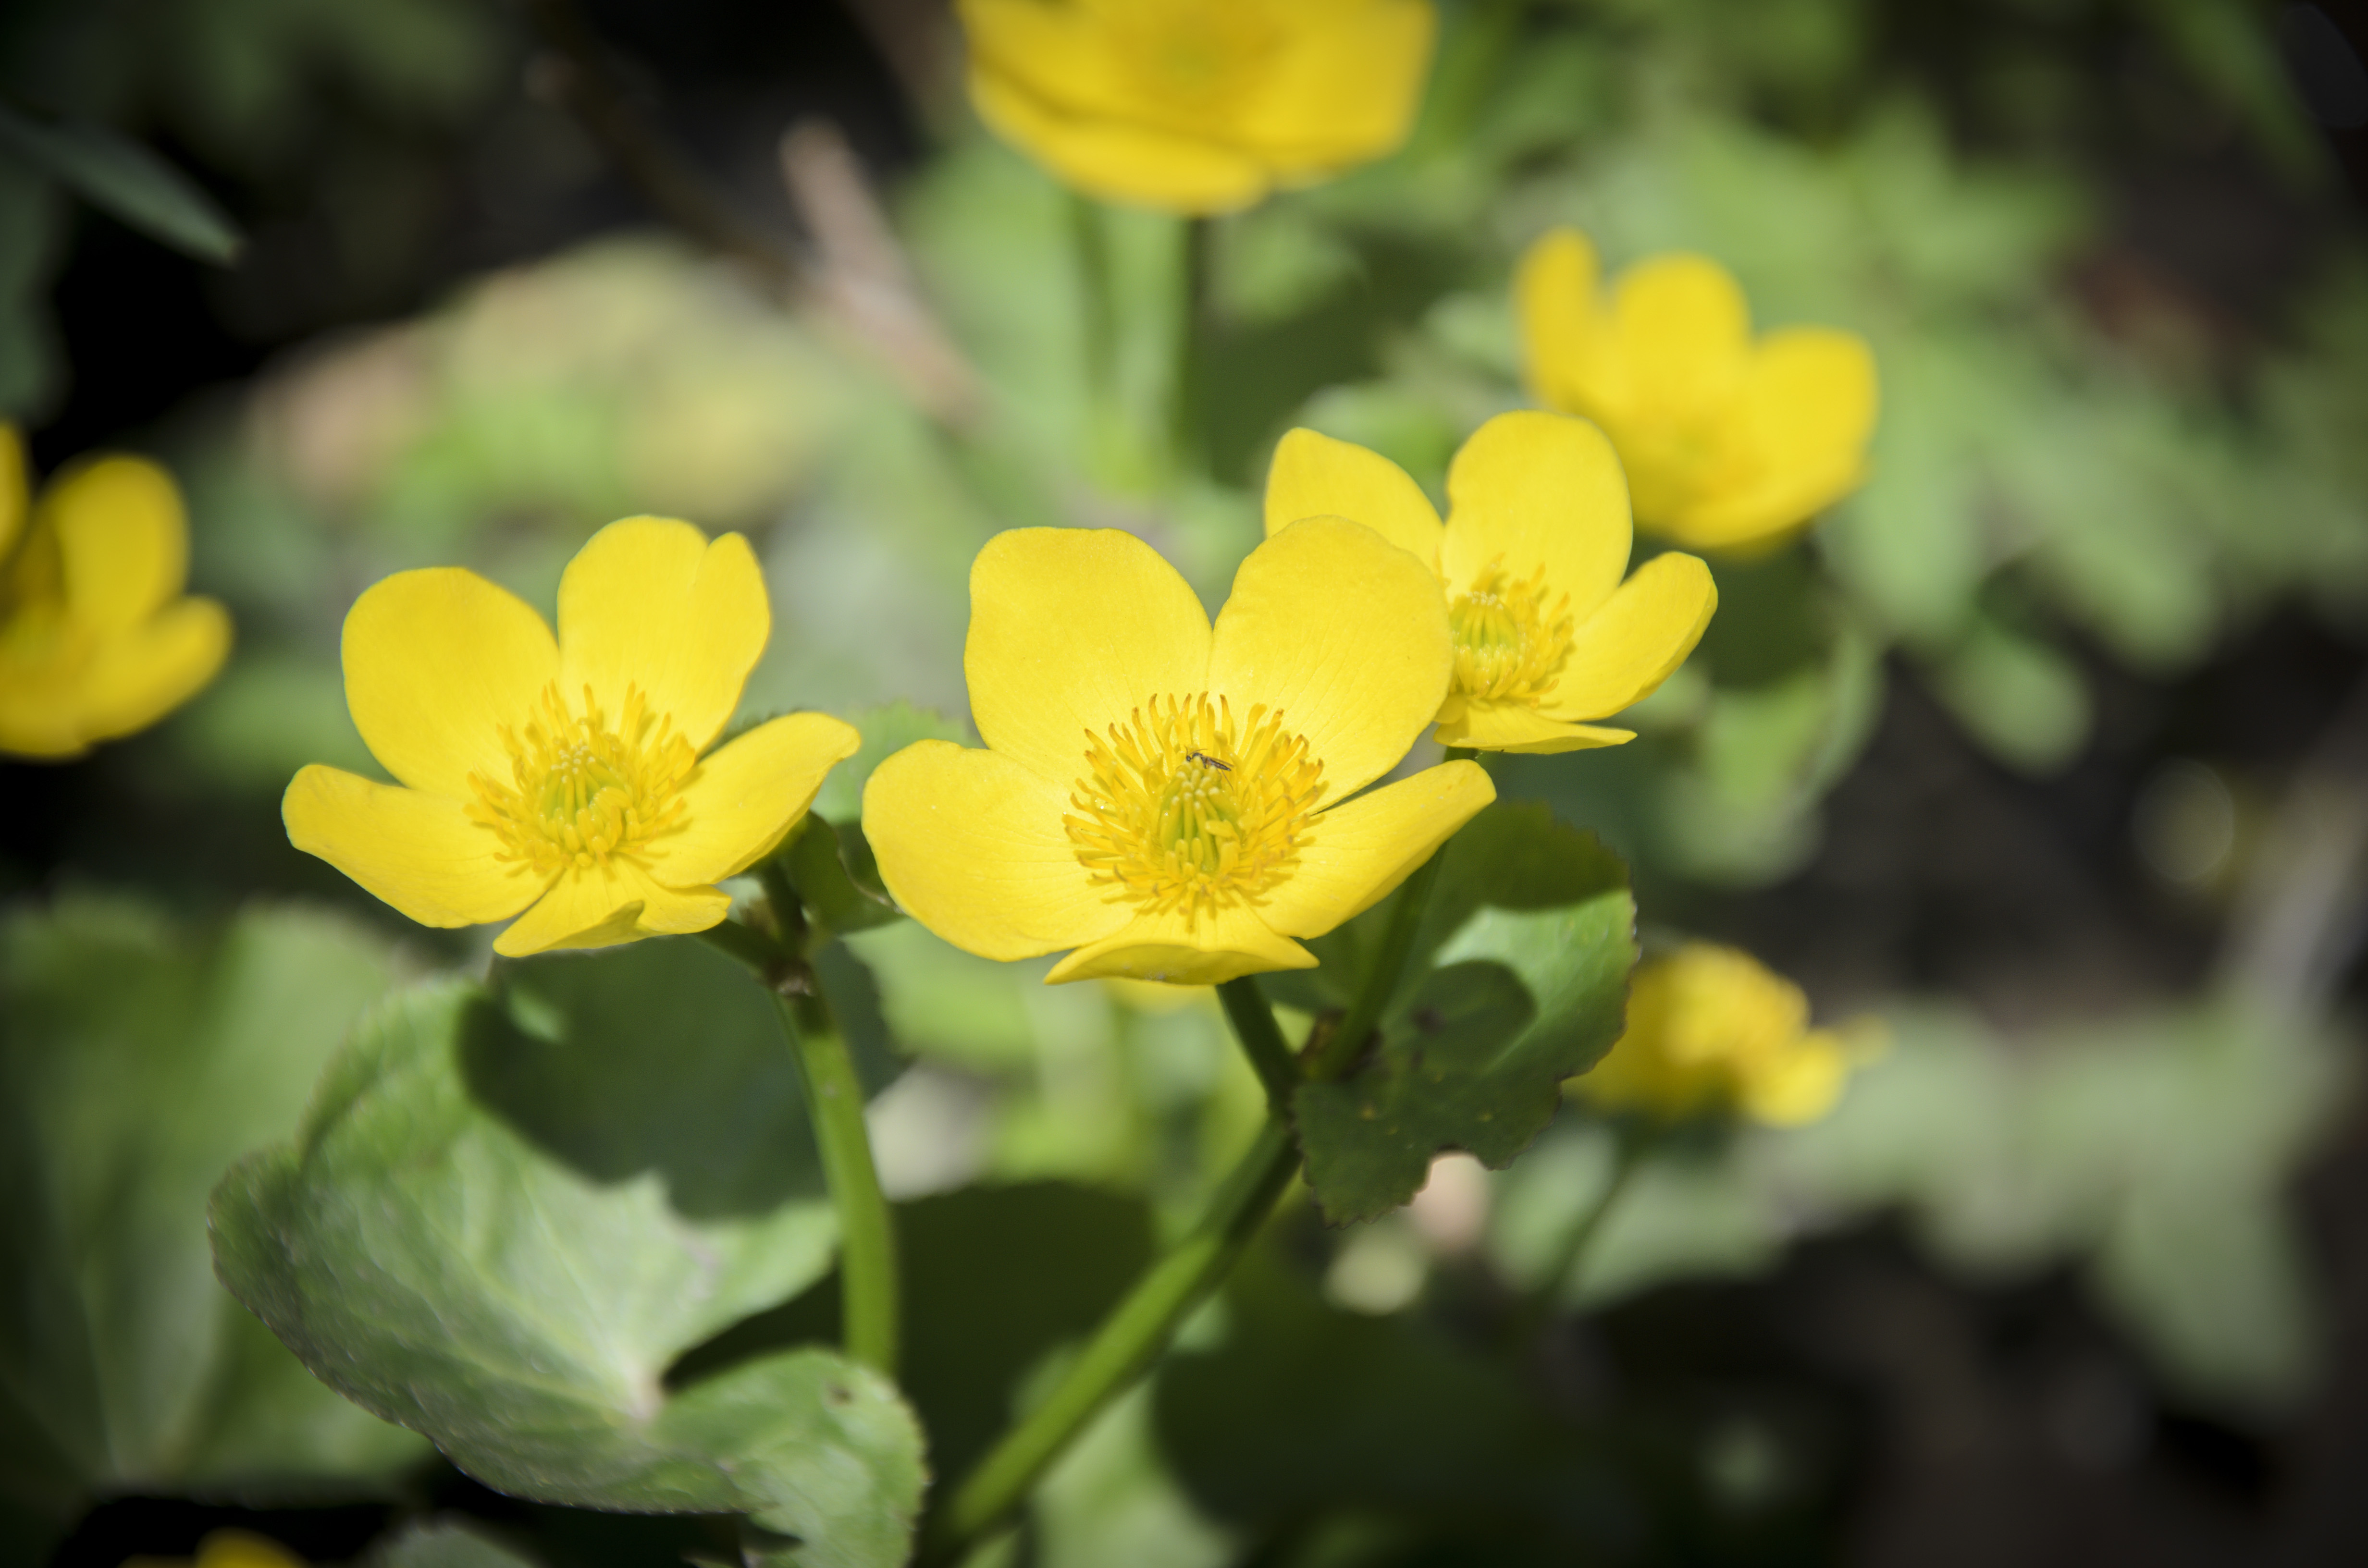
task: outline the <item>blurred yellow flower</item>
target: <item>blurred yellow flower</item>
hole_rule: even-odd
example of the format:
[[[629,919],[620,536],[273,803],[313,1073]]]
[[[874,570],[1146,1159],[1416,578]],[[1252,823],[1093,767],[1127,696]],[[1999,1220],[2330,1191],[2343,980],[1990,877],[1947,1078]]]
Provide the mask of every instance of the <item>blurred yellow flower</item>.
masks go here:
[[[1247,557],[1213,629],[1191,587],[1145,543],[1119,530],[1017,529],[991,540],[974,562],[965,671],[983,751],[927,740],[894,755],[869,780],[862,820],[890,892],[921,923],[958,948],[1004,961],[1074,948],[1047,977],[1053,983],[1113,975],[1197,985],[1317,961],[1295,938],[1318,937],[1381,900],[1495,795],[1485,770],[1454,761],[1358,797],[1402,758],[1443,699],[1452,661],[1445,607],[1430,569],[1369,529],[1330,517],[1284,528]]]
[[[1623,581],[1632,542],[1627,494],[1619,462],[1600,431],[1580,420],[1543,413],[1512,413],[1489,420],[1460,449],[1449,472],[1450,516],[1443,526],[1425,494],[1405,472],[1375,452],[1304,429],[1289,431],[1277,450],[1264,501],[1269,536],[1301,517],[1330,515],[1366,524],[1440,573],[1450,603],[1454,678],[1438,715],[1442,744],[1479,749],[1544,753],[1622,744],[1634,733],[1584,722],[1617,713],[1651,693],[1681,665],[1701,638],[1716,606],[1716,589],[1706,565],[1693,556],[1665,552]]]
[[[0,752],[44,759],[74,758],[98,743],[130,734],[155,722],[211,682],[228,654],[231,621],[221,604],[181,595],[187,574],[188,533],[181,500],[172,477],[152,461],[110,456],[80,465],[49,484],[37,506],[29,506],[24,451],[15,427],[0,424]]]
[[[1826,1115],[1839,1097],[1853,1055],[1834,1031],[1808,1029],[1808,1003],[1798,987],[1738,949],[1705,943],[1690,943],[1668,956],[1645,961],[1634,974],[1624,1034],[1591,1073],[1573,1082],[1577,1092],[1608,1109],[1639,1111],[1660,1120],[1738,1112],[1762,1123],[1789,1127],[1815,1121]]]
[[[777,717],[711,753],[770,632],[763,579],[745,538],[732,533],[712,541],[689,523],[639,517],[600,529],[568,565],[560,587],[558,639],[531,608],[472,573],[452,567],[399,573],[364,592],[345,620],[343,652],[347,703],[364,741],[402,788],[314,764],[297,774],[282,801],[289,838],[422,925],[456,926],[518,916],[494,945],[508,957],[707,929],[724,919],[731,899],[713,884],[767,856],[803,817],[830,767],[859,748],[853,728],[819,712]]]
[[[1093,195],[1192,215],[1228,211],[1252,205],[1275,187],[1310,184],[1395,150],[1411,129],[1428,69],[1437,20],[1429,0],[960,0],[959,10],[970,40],[970,92],[982,119],[1072,187]]]
[[[242,1530],[225,1529],[210,1532],[200,1541],[195,1560],[137,1556],[127,1559],[121,1568],[307,1568],[305,1561],[270,1539]]]
[[[1732,276],[1710,259],[1680,253],[1652,257],[1626,269],[1601,299],[1597,255],[1585,235],[1567,228],[1548,233],[1524,256],[1515,286],[1530,379],[1543,403],[1601,423],[1625,463],[1638,525],[1694,549],[1744,549],[1789,535],[1862,483],[1877,410],[1877,375],[1869,346],[1855,334],[1818,327],[1784,328],[1752,337],[1748,303]]]

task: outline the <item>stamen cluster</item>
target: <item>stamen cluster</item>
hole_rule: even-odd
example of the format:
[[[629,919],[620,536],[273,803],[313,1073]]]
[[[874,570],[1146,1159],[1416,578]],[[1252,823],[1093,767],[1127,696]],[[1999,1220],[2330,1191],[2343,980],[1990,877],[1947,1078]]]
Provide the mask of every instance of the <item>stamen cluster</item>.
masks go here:
[[[1306,740],[1281,728],[1282,713],[1257,704],[1237,722],[1226,699],[1201,695],[1156,698],[1099,738],[1087,732],[1087,773],[1077,780],[1064,824],[1079,861],[1099,881],[1115,885],[1149,913],[1182,912],[1190,928],[1203,914],[1256,900],[1289,872],[1322,790],[1323,764],[1310,755]]]
[[[1509,579],[1500,559],[1491,562],[1468,591],[1456,597],[1450,607],[1451,635],[1454,645],[1454,691],[1471,700],[1535,704],[1554,690],[1572,642],[1574,622],[1566,592],[1549,603],[1543,565],[1525,579]]]
[[[611,856],[630,857],[677,822],[684,812],[679,790],[696,765],[696,751],[666,717],[652,716],[640,687],[631,686],[613,729],[586,687],[581,714],[572,713],[554,681],[542,691],[541,715],[519,731],[504,725],[499,733],[511,759],[512,780],[507,786],[473,772],[468,778],[478,798],[466,808],[471,819],[494,829],[504,842],[500,861],[528,864],[540,875],[605,865]]]

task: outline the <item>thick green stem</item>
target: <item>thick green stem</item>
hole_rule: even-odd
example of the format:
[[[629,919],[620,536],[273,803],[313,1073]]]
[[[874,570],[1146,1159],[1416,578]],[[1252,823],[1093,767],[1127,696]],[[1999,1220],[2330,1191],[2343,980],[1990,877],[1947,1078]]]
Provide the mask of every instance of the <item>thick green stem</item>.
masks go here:
[[[899,1335],[899,1287],[893,1216],[880,1186],[869,1140],[863,1090],[846,1041],[820,996],[791,996],[776,993],[776,1002],[798,1069],[825,1177],[839,1221],[844,1346],[850,1356],[893,1377],[896,1369]]]
[[[973,1541],[1005,1520],[1068,1444],[1104,1406],[1145,1369],[1184,1319],[1224,1277],[1265,1221],[1298,1167],[1298,1153],[1287,1119],[1271,1115],[1194,1229],[1152,1267],[1106,1320],[1044,1402],[1007,1433],[931,1519],[921,1560],[929,1564],[951,1563]]]
[[[1626,1128],[1617,1131],[1612,1168],[1600,1193],[1576,1216],[1556,1254],[1513,1314],[1505,1335],[1505,1346],[1517,1353],[1533,1342],[1554,1314],[1554,1309],[1574,1280],[1590,1245],[1650,1148],[1651,1135]]]
[[[1290,1096],[1301,1080],[1300,1066],[1278,1026],[1271,1010],[1254,977],[1244,976],[1220,983],[1217,989],[1221,1004],[1247,1058],[1267,1090],[1270,1108],[1278,1115],[1288,1115]]]
[[[1176,467],[1180,471],[1199,469],[1207,460],[1201,425],[1209,279],[1214,234],[1209,219],[1194,216],[1181,221],[1178,293],[1170,394],[1170,438]]]
[[[1072,192],[1069,198],[1072,237],[1078,278],[1081,310],[1081,336],[1086,363],[1087,386],[1097,406],[1108,404],[1115,396],[1117,385],[1117,327],[1109,244],[1099,202],[1081,193]]]

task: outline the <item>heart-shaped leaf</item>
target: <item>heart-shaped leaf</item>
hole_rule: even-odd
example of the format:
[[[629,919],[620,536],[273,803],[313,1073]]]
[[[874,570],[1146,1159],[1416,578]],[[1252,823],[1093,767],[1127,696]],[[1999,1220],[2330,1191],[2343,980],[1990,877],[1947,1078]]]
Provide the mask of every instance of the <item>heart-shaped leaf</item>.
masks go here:
[[[759,991],[695,943],[649,942],[596,958],[543,960],[506,976],[501,993],[450,980],[404,993],[374,1016],[324,1078],[296,1144],[248,1158],[225,1179],[213,1202],[217,1263],[224,1281],[323,1379],[372,1412],[427,1434],[461,1468],[499,1489],[543,1501],[625,1511],[739,1512],[752,1516],[768,1562],[851,1567],[903,1562],[924,1478],[919,1427],[887,1381],[825,1348],[790,1349],[670,1391],[665,1374],[679,1354],[811,1284],[829,1267],[834,1226],[814,1172],[785,1044],[742,1026],[768,1008]],[[655,1028],[627,994],[675,1001],[681,1022]],[[739,1024],[717,986],[736,986],[756,1006]]]
[[[1293,1102],[1311,1184],[1327,1219],[1336,1223],[1372,1217],[1407,1201],[1420,1187],[1434,1155],[1447,1149],[1466,1150],[1495,1168],[1509,1164],[1553,1119],[1562,1081],[1589,1068],[1616,1038],[1623,1018],[1626,976],[1635,960],[1634,910],[1622,864],[1592,836],[1560,824],[1543,803],[1521,802],[1491,806],[1450,842],[1405,982],[1384,1019],[1380,1045],[1345,1079],[1299,1088]]]

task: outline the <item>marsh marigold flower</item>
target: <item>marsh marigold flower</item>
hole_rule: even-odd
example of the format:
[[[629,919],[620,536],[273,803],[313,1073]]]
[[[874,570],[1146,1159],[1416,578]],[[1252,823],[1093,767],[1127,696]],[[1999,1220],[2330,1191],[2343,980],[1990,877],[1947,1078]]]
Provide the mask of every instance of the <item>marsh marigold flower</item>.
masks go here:
[[[918,921],[958,948],[1006,961],[1073,948],[1048,980],[1121,977],[1200,984],[1317,961],[1297,940],[1324,934],[1382,899],[1495,795],[1485,770],[1454,761],[1359,796],[1402,758],[1443,699],[1452,659],[1444,604],[1429,568],[1364,527],[1320,517],[1279,532],[1247,557],[1213,628],[1190,587],[1145,543],[1118,530],[1017,529],[990,540],[973,564],[965,666],[973,713],[985,750],[928,740],[894,755],[870,778],[862,821],[890,892]]]
[[[1539,240],[1520,263],[1516,289],[1528,374],[1537,397],[1550,406],[1596,420],[1608,432],[1626,469],[1638,525],[1694,549],[1748,548],[1789,535],[1861,483],[1877,408],[1876,368],[1863,338],[1821,326],[1783,328],[1753,337],[1746,298],[1731,275],[1712,260],[1684,253],[1658,256],[1629,267],[1602,297],[1596,252],[1582,233],[1561,228]]]
[[[1740,950],[1707,943],[1689,943],[1668,956],[1645,961],[1634,974],[1625,1032],[1591,1073],[1575,1082],[1579,1094],[1608,1109],[1634,1111],[1668,1122],[1697,1116],[1739,1113],[1770,1125],[1800,1125],[1818,1119],[1833,1108],[1850,1066],[1850,1051],[1837,1033],[1808,1028],[1808,1004],[1800,989]]]
[[[242,1530],[216,1530],[203,1537],[195,1558],[168,1559],[148,1556],[127,1558],[122,1568],[307,1568],[305,1561],[271,1540]]]
[[[299,772],[284,796],[283,815],[292,844],[330,862],[380,898],[425,926],[455,926],[518,917],[494,944],[508,957],[707,929],[724,919],[731,899],[714,884],[768,855],[804,814],[830,767],[859,748],[853,728],[819,712],[777,717],[710,753],[769,635],[769,611],[761,574],[745,539],[733,533],[712,541],[688,523],[641,517],[596,533],[565,570],[559,591],[558,636],[522,601],[465,569],[441,568],[398,573],[363,593],[345,619],[343,656],[348,708],[366,744],[400,785],[387,786],[317,764]]]
[[[1444,582],[1453,653],[1452,681],[1438,714],[1440,741],[1454,747],[1541,753],[1622,744],[1634,733],[1586,722],[1617,713],[1649,694],[1680,665],[1699,641],[1717,604],[1714,584],[1702,561],[1676,552],[1656,556],[1622,582],[1633,543],[1628,502],[1620,465],[1600,431],[1578,419],[1526,411],[1500,415],[1482,426],[1455,456],[1448,478],[1450,515],[1443,526],[1423,490],[1401,469],[1375,452],[1302,428],[1286,434],[1270,470],[1264,511],[1269,536],[1303,517],[1335,514],[1369,526],[1431,567]]]
[[[231,622],[221,604],[181,595],[187,574],[188,529],[180,495],[169,473],[145,460],[115,455],[79,465],[47,486],[37,506],[29,504],[23,449],[14,426],[0,425],[0,753],[61,760],[154,724],[209,683],[228,655]]]
[[[970,47],[970,89],[982,119],[1072,187],[1091,194],[1182,213],[1209,214],[1248,207],[1275,187],[1308,184],[1389,153],[1405,141],[1419,102],[1436,27],[1429,0],[958,0]]]

